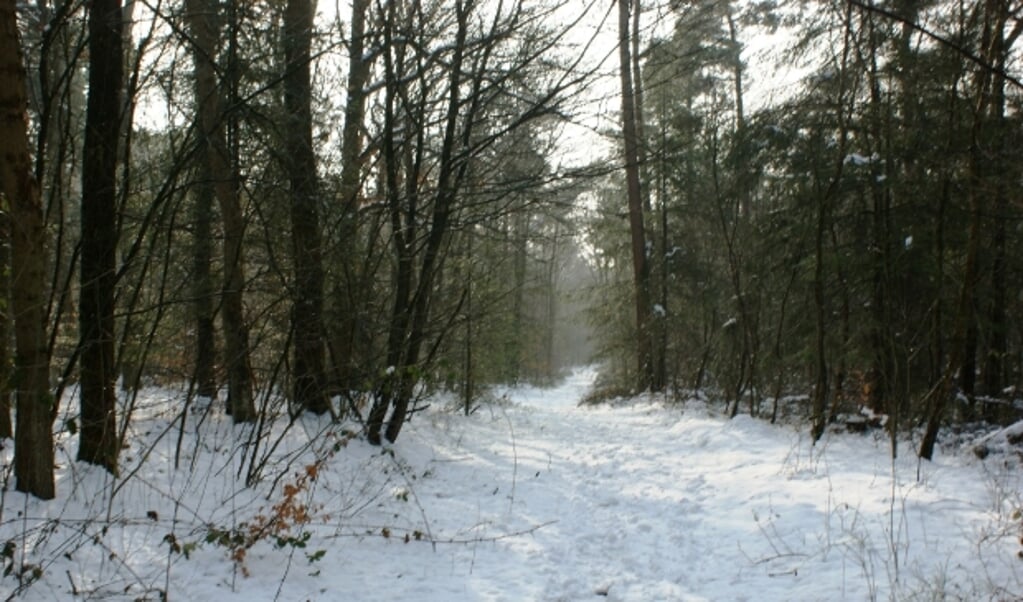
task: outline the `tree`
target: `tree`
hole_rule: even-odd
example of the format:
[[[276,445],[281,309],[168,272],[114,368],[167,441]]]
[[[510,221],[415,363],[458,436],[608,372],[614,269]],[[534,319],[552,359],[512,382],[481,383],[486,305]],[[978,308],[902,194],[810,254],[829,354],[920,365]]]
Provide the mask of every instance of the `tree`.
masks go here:
[[[965,261],[953,329],[952,347],[945,370],[938,383],[931,388],[924,400],[926,425],[918,453],[921,458],[931,460],[948,401],[952,398],[955,376],[958,371],[961,391],[972,399],[976,375],[976,356],[978,341],[977,309],[981,279],[981,248],[984,232],[983,216],[989,209],[988,188],[995,191],[995,201],[1002,192],[1002,184],[991,185],[994,180],[987,167],[992,155],[998,158],[1000,132],[992,129],[991,125],[1002,126],[1004,116],[1004,71],[996,73],[995,68],[1005,64],[1008,49],[1023,30],[1023,25],[1018,25],[1006,40],[1005,29],[1010,17],[1008,4],[997,0],[989,0],[976,7],[979,12],[979,64],[974,80],[968,168],[969,194],[969,220]],[[995,266],[996,307],[1004,283],[999,281],[1003,267]],[[995,330],[995,352],[1000,354],[1000,333]],[[996,247],[1004,244],[996,230]],[[1001,317],[995,313],[996,328],[1000,328]]]
[[[292,259],[294,272],[292,312],[294,359],[293,375],[294,383],[293,402],[299,407],[321,415],[329,410],[324,361],[323,274],[316,159],[312,143],[311,74],[311,60],[310,53],[315,2],[311,0],[288,0],[284,16],[284,103],[287,116],[285,122],[285,167],[290,184],[290,198],[292,230]]]
[[[389,220],[392,247],[391,308],[383,366],[367,424],[368,440],[378,444],[388,410],[386,437],[393,442],[410,413],[414,395],[462,311],[460,295],[452,299],[445,274],[453,249],[461,248],[455,238],[476,223],[473,209],[496,196],[476,194],[495,184],[486,159],[497,144],[532,123],[556,113],[565,92],[576,80],[551,68],[557,64],[547,60],[558,38],[542,25],[548,7],[532,8],[522,1],[506,4],[490,15],[478,1],[456,0],[452,11],[422,9],[418,2],[388,4],[379,16],[383,68],[381,105],[376,112],[382,120],[378,143],[381,180],[378,191]],[[467,292],[464,282],[456,282],[455,290]]]
[[[372,62],[366,55],[367,45],[366,20],[370,0],[352,0],[348,71],[341,153],[341,172],[339,178],[339,194],[341,202],[340,244],[343,250],[342,262],[345,289],[336,296],[343,313],[341,317],[340,335],[336,338],[334,366],[342,386],[349,389],[356,385],[355,351],[357,330],[364,307],[371,296],[367,293],[368,283],[351,275],[355,270],[346,267],[353,264],[357,250],[359,197],[362,188],[363,158],[363,132],[365,125],[366,86]]]
[[[650,288],[650,275],[647,246],[644,228],[644,212],[640,177],[639,146],[635,90],[642,82],[634,82],[630,43],[630,0],[619,0],[619,50],[622,112],[623,149],[627,186],[628,209],[635,294],[636,333],[638,389],[645,390],[654,386],[654,364],[651,326],[652,306]],[[632,10],[639,11],[638,0]]]
[[[117,221],[116,184],[118,157],[118,141],[121,130],[121,94],[123,85],[122,18],[120,2],[116,0],[97,0],[91,6],[89,13],[89,86],[83,155],[81,228],[82,232],[81,255],[80,329],[81,361],[81,426],[78,459],[102,466],[112,473],[117,473],[116,391],[114,387],[117,375],[114,354],[115,330],[114,308],[117,262]]]
[[[17,490],[50,500],[55,496],[53,422],[56,415],[55,403],[49,385],[49,358],[45,327],[46,257],[45,233],[38,185],[33,174],[27,131],[26,71],[22,59],[14,0],[3,0],[0,4],[0,138],[5,141],[6,149],[0,160],[0,207],[11,216],[10,231],[12,286],[11,303],[14,318],[17,420],[14,467]]]
[[[222,250],[224,270],[221,297],[221,313],[225,340],[224,355],[228,379],[228,409],[236,423],[255,421],[256,416],[249,361],[249,335],[244,313],[243,298],[245,286],[244,245],[245,221],[241,203],[237,167],[225,134],[225,121],[233,121],[238,108],[234,103],[225,111],[217,76],[218,41],[221,34],[219,4],[205,0],[188,0],[185,5],[193,43],[192,51],[195,67],[195,88],[198,135],[198,143],[207,162],[223,224],[224,238]],[[230,9],[230,42],[226,84],[233,101],[238,102],[235,94],[237,83],[237,5],[232,3]]]
[[[216,374],[215,289],[211,268],[213,253],[214,186],[210,166],[208,146],[201,143],[196,157],[198,180],[195,190],[193,214],[194,230],[192,248],[193,277],[191,283],[194,297],[195,337],[195,358],[192,376],[198,395],[216,400],[218,388]]]
[[[10,305],[10,240],[9,209],[0,212],[0,343],[0,390],[0,439],[14,437],[14,432],[11,413],[11,374],[9,368],[11,361],[7,342],[10,338],[12,319],[9,309]],[[8,202],[1,206],[8,206]]]

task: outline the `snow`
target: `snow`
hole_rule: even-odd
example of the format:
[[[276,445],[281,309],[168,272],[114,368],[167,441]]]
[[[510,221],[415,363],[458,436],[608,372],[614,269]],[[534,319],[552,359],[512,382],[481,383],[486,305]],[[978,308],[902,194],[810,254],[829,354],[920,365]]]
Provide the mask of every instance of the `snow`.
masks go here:
[[[802,429],[743,416],[728,421],[717,406],[694,399],[677,406],[651,395],[602,406],[577,406],[596,376],[592,369],[579,369],[557,388],[503,387],[467,418],[454,410],[455,400],[433,399],[429,409],[416,413],[394,445],[374,448],[324,419],[304,418],[288,431],[278,425],[269,441],[279,440],[256,487],[245,488],[243,458],[253,456],[244,433],[218,411],[194,413],[182,438],[182,467],[173,469],[178,423],[171,422],[182,401],[177,391],[147,390],[123,459],[122,479],[114,482],[101,471],[71,461],[73,443],[62,436],[57,500],[43,503],[14,492],[11,478],[4,487],[0,542],[15,541],[15,560],[42,567],[40,578],[17,594],[30,601],[72,598],[157,599],[165,589],[170,600],[552,600],[746,600],[1013,599],[1023,594],[1023,562],[1017,558],[1021,480],[1018,468],[1001,457],[979,460],[967,446],[940,449],[934,462],[918,465],[907,440],[893,469],[885,434],[829,432],[815,448]],[[206,539],[273,513],[273,506],[303,509],[309,517],[253,544],[235,564],[227,548]],[[16,590],[16,578],[0,576],[0,594]],[[0,452],[9,467],[10,449]],[[120,487],[111,502],[111,484]]]
[[[867,156],[855,152],[847,155],[843,160],[843,164],[851,164],[855,166],[864,166],[880,160],[880,156],[877,153]]]

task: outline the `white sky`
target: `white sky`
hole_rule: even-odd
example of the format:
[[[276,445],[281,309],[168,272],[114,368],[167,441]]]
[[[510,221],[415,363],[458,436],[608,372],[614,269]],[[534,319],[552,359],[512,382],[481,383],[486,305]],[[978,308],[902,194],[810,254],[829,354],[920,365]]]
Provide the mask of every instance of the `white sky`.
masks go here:
[[[617,38],[617,6],[612,0],[564,0],[560,22],[566,26],[575,23],[566,37],[562,52],[568,61],[583,53],[580,69],[596,69],[596,78],[569,106],[576,123],[565,125],[561,138],[561,163],[568,165],[580,165],[615,152],[615,140],[599,133],[616,132],[619,127],[619,96]],[[747,64],[745,84],[748,110],[756,110],[778,94],[784,94],[802,73],[791,67],[778,71],[776,49],[788,41],[789,36],[782,32],[772,35],[760,34],[747,37],[743,58]],[[333,123],[344,101],[344,80],[347,58],[343,44],[319,59],[317,81],[322,89],[334,89],[337,95],[329,119]],[[155,91],[142,96],[136,118],[137,122],[148,127],[157,127],[172,120],[182,121],[186,116],[174,114]],[[661,0],[646,2],[643,27],[647,41],[655,32],[666,36],[674,19]],[[322,31],[335,27],[338,14],[346,29],[351,8],[349,0],[319,0],[317,4],[318,26]],[[136,13],[135,39],[147,32],[152,22],[144,5]],[[333,141],[319,150],[328,154],[335,150],[327,146],[337,146]],[[167,55],[152,60],[169,60]]]

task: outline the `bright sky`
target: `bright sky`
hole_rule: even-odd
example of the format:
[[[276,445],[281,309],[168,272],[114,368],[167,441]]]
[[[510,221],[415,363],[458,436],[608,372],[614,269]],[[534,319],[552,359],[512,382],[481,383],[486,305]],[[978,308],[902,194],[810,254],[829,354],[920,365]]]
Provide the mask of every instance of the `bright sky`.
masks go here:
[[[560,140],[562,164],[570,166],[578,166],[615,152],[616,140],[611,136],[619,127],[620,94],[618,78],[617,27],[617,4],[607,0],[561,0],[559,23],[569,28],[563,44],[563,58],[569,62],[581,55],[580,70],[594,70],[594,79],[568,106],[574,121],[564,127]],[[786,33],[748,35],[743,58],[747,64],[746,77],[747,107],[754,110],[790,88],[802,73],[789,66],[780,71],[777,64],[777,48],[789,41]],[[347,59],[345,47],[341,44],[318,59],[317,82],[322,89],[335,88],[337,97],[327,119],[332,123],[341,118],[343,108],[344,82]],[[136,122],[149,127],[157,127],[172,120],[182,122],[187,118],[167,103],[158,90],[150,90],[140,99]],[[667,35],[674,18],[662,0],[644,3],[644,34],[647,40],[655,34]],[[346,29],[351,9],[350,0],[318,0],[318,27],[322,32],[337,27],[338,16]],[[136,12],[135,39],[140,39],[154,23],[147,8],[141,5]],[[339,143],[333,140],[320,148],[321,153],[331,154]],[[150,61],[169,61],[173,55],[168,53],[152,57]],[[190,62],[185,54],[183,69],[190,69]],[[155,25],[166,27],[159,20]]]

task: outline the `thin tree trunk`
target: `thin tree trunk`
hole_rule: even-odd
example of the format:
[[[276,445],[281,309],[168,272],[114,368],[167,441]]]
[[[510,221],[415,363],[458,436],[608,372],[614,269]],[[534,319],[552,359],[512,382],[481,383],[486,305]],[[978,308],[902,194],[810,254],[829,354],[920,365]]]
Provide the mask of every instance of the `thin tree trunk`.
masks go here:
[[[413,243],[416,237],[417,210],[415,190],[410,187],[404,220],[399,176],[401,165],[396,138],[398,125],[396,111],[398,102],[401,64],[395,64],[392,46],[396,25],[396,3],[390,3],[385,7],[386,14],[382,28],[384,50],[385,76],[384,120],[382,168],[385,176],[385,188],[396,258],[396,269],[394,277],[394,294],[387,341],[385,375],[366,421],[367,440],[374,445],[380,445],[384,420],[403,377],[403,348],[411,311],[410,300],[413,265]],[[412,151],[406,144],[406,163],[415,163],[409,156]],[[415,174],[407,173],[406,178],[412,178]]]
[[[193,257],[193,274],[194,308],[196,331],[196,355],[193,377],[198,395],[212,399],[217,398],[215,315],[214,299],[215,289],[211,269],[212,255],[212,229],[214,192],[211,171],[209,167],[209,148],[202,144],[198,154],[198,164],[199,181],[196,189],[194,211],[194,230],[192,247]]]
[[[75,328],[77,317],[73,292],[79,249],[75,240],[69,209],[73,199],[80,199],[81,163],[76,151],[79,141],[80,116],[85,100],[84,83],[79,72],[80,28],[71,26],[71,14],[80,4],[63,0],[50,7],[46,0],[38,0],[39,22],[42,29],[36,74],[39,87],[37,122],[34,159],[36,179],[40,186],[45,222],[52,246],[47,311],[50,328],[48,353],[52,357],[62,328]]]
[[[649,141],[646,131],[645,106],[645,85],[642,74],[641,57],[641,0],[632,0],[631,60],[637,151],[636,161],[639,167],[640,181],[640,191],[644,216],[653,213],[649,157]],[[666,367],[666,321],[665,304],[660,304],[661,311],[656,311],[653,306],[654,290],[653,278],[650,274],[652,267],[650,263],[651,259],[647,256],[647,297],[649,301],[648,341],[651,365],[649,370],[650,378],[649,387],[651,391],[658,392],[663,390],[667,382]],[[666,241],[662,238],[659,245],[653,244],[656,253],[662,256],[666,253]],[[656,234],[651,234],[652,242],[657,240]]]
[[[235,423],[250,422],[256,419],[249,363],[248,327],[244,316],[243,297],[245,277],[243,248],[245,221],[239,196],[237,166],[232,164],[231,154],[224,130],[226,116],[218,87],[216,59],[220,28],[216,26],[219,4],[206,0],[187,0],[186,9],[189,26],[194,42],[195,85],[200,143],[205,147],[216,198],[220,207],[224,233],[223,251],[224,269],[221,312],[225,344],[224,351],[228,380],[228,408]],[[228,67],[228,87],[234,90],[237,74],[236,57],[231,57]],[[236,19],[230,19],[232,55],[237,44]],[[231,11],[238,10],[232,4]]]
[[[647,391],[653,384],[653,363],[650,327],[651,305],[650,301],[649,268],[644,228],[643,206],[640,176],[639,155],[630,41],[630,0],[619,0],[619,46],[625,169],[626,176],[635,296],[637,342],[637,389]]]
[[[293,400],[297,406],[319,414],[326,413],[330,408],[326,385],[324,358],[325,343],[323,335],[323,274],[316,161],[312,143],[311,80],[311,45],[315,0],[288,0],[284,17],[285,74],[283,79],[285,109],[288,116],[285,132],[286,168],[290,185],[292,233],[292,255],[294,274],[292,316],[294,351],[294,385]]]
[[[657,317],[660,323],[656,333],[655,372],[655,381],[659,381],[663,387],[667,385],[668,330],[669,308],[669,272],[670,268],[668,244],[669,238],[667,156],[667,112],[665,108],[665,95],[661,95],[658,120],[660,125],[659,139],[658,202],[660,229],[660,243],[658,252],[659,274],[659,300],[660,310]]]
[[[9,216],[11,209],[8,202],[0,201],[0,439],[14,437],[14,432],[11,413],[11,374],[9,366],[11,360],[9,342],[11,330],[11,315],[9,311],[10,295],[10,223]],[[17,64],[21,64],[19,55]],[[1,106],[0,110],[7,110]]]
[[[642,74],[641,55],[641,15],[642,11],[641,0],[631,0],[631,6],[631,64],[633,89],[634,117],[636,131],[637,151],[637,161],[640,171],[640,187],[644,212],[648,215],[653,211],[651,193],[649,188],[648,159],[648,140],[646,132],[644,93],[644,83]]]
[[[966,370],[975,370],[975,364],[969,356],[975,352],[975,340],[971,346],[971,332],[975,333],[975,307],[976,291],[979,280],[979,263],[980,239],[982,235],[983,193],[986,160],[981,149],[982,137],[987,125],[990,98],[991,76],[989,69],[979,69],[975,91],[973,121],[971,135],[969,174],[971,184],[969,197],[970,203],[970,222],[964,271],[960,293],[949,360],[941,379],[928,393],[924,400],[926,425],[918,454],[920,458],[931,460],[939,431],[949,399],[952,397],[957,369],[963,377]],[[981,47],[988,55],[992,49],[991,39],[995,28],[992,22],[995,2],[989,1],[985,11]]]
[[[418,273],[418,282],[412,300],[412,312],[405,349],[404,366],[408,369],[415,368],[418,364],[430,314],[432,295],[441,257],[441,246],[448,232],[455,195],[467,165],[464,161],[456,165],[456,144],[461,144],[464,149],[469,147],[474,116],[479,103],[479,78],[473,80],[473,88],[467,98],[469,107],[466,111],[463,129],[459,137],[459,116],[462,105],[463,65],[469,21],[474,4],[471,0],[456,6],[457,28],[453,55],[449,69],[448,98],[445,120],[445,130],[439,159],[437,192],[433,201],[431,224]],[[389,441],[395,442],[406,420],[415,379],[406,373],[393,403],[393,409],[385,434]],[[480,65],[486,65],[491,47],[487,46],[483,51],[484,56],[479,61]]]
[[[824,294],[823,255],[823,241],[827,226],[827,220],[825,206],[828,201],[826,196],[818,202],[814,250],[814,266],[813,293],[815,313],[815,384],[812,403],[812,441],[817,442],[823,434],[826,426],[826,408],[829,389],[826,349],[826,319],[827,311]]]
[[[827,404],[830,386],[826,351],[827,311],[824,293],[824,239],[830,221],[829,208],[841,181],[849,132],[849,128],[845,113],[847,68],[852,40],[852,6],[848,5],[845,12],[844,40],[839,69],[840,85],[837,97],[837,119],[839,127],[839,137],[836,151],[837,161],[833,175],[827,189],[821,189],[818,185],[818,201],[814,250],[815,261],[813,287],[815,314],[815,384],[812,402],[812,423],[811,432],[812,440],[816,443],[824,433],[827,422]]]
[[[745,129],[744,93],[743,74],[743,65],[741,57],[741,43],[738,38],[736,21],[732,11],[731,3],[729,3],[728,10],[726,17],[729,31],[729,39],[733,47],[732,49],[734,53],[731,58],[731,65],[733,73],[733,84],[735,96],[736,124],[736,131],[740,132]],[[744,206],[742,210],[748,211],[748,207]]]
[[[470,415],[474,396],[475,382],[475,370],[473,342],[474,329],[473,300],[473,231],[471,227],[466,234],[466,252],[465,289],[465,334],[463,371],[464,375],[463,382],[463,411],[466,416]]]
[[[344,125],[342,130],[341,169],[339,189],[342,207],[340,243],[347,250],[345,260],[350,266],[354,261],[357,247],[359,194],[362,187],[362,131],[365,114],[366,84],[369,75],[370,61],[364,56],[366,35],[365,26],[367,12],[370,5],[369,0],[353,0],[352,4],[348,78]],[[362,293],[350,291],[338,301],[344,303],[344,313],[341,327],[342,331],[334,364],[342,386],[349,388],[356,384],[355,350],[361,305],[358,301]],[[346,284],[350,286],[354,278],[350,278]]]
[[[1007,243],[1006,223],[1008,219],[1008,193],[1006,189],[1006,178],[996,175],[993,185],[994,191],[994,210],[993,257],[991,288],[992,297],[987,318],[991,331],[983,368],[984,394],[998,396],[1003,395],[1004,379],[1004,359],[1007,353],[1007,273],[1008,268],[1006,247]],[[997,61],[997,72],[993,81],[991,116],[992,152],[996,173],[1002,171],[1011,172],[1005,160],[1007,147],[1005,136],[1008,126],[1006,122],[1005,68],[1009,50],[1007,46],[1012,41],[1007,41],[1003,33],[1004,27],[999,26],[994,33],[994,46],[991,52]]]
[[[890,185],[894,174],[884,173],[885,184],[879,186],[877,174],[873,178],[870,192],[871,204],[872,292],[871,309],[872,321],[870,338],[872,349],[871,387],[871,409],[888,414],[889,418],[888,429],[897,428],[899,409],[896,387],[898,362],[896,345],[893,332],[891,280],[892,258],[892,227]],[[889,150],[884,150],[887,140],[889,144],[893,133],[886,130],[887,108],[882,92],[876,45],[872,45],[866,57],[870,98],[868,110],[870,122],[867,128],[868,140],[872,151],[880,155],[889,154]],[[876,38],[872,14],[865,14],[870,39]],[[893,446],[893,456],[897,450]]]
[[[17,427],[15,437],[14,468],[17,489],[43,499],[51,499],[55,496],[53,422],[57,410],[49,385],[49,359],[45,325],[46,290],[46,239],[39,189],[33,175],[27,130],[26,73],[22,59],[14,0],[0,0],[0,140],[4,140],[5,150],[0,157],[0,208],[11,214],[10,227],[12,286],[12,313],[15,317],[15,362],[17,390]]]
[[[520,207],[513,217],[512,230],[513,276],[514,286],[512,310],[512,328],[509,339],[509,358],[510,366],[508,377],[514,382],[518,382],[525,372],[524,343],[525,326],[527,322],[525,311],[525,299],[528,255],[529,225],[529,216],[525,207]]]
[[[117,257],[116,182],[118,159],[118,141],[121,130],[121,95],[123,83],[122,14],[119,0],[94,0],[89,11],[89,81],[83,161],[81,222],[80,367],[81,428],[78,460],[102,466],[112,473],[117,473],[116,390],[114,295]]]

